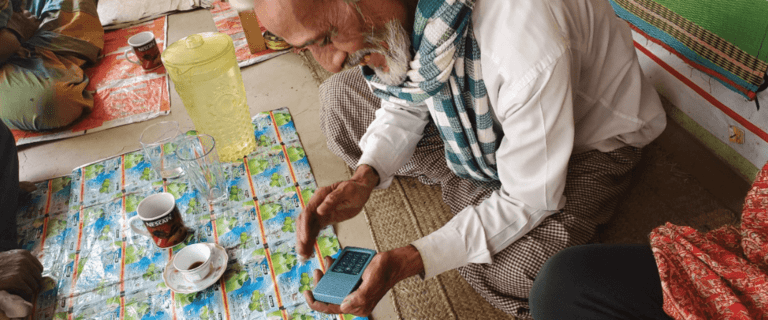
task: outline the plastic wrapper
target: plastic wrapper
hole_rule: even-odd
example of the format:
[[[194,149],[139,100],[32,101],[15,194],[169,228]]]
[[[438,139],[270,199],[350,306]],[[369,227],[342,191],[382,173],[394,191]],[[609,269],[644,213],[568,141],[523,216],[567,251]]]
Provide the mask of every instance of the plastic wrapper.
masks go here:
[[[124,305],[124,320],[131,320],[150,319],[155,320],[173,320],[173,303],[171,299],[171,291],[167,289],[155,292],[151,291],[139,291],[126,293]]]
[[[279,145],[279,141],[275,125],[273,122],[272,117],[269,113],[262,113],[253,118],[253,122],[254,132],[257,145],[256,153],[264,153],[270,150],[274,146]]]
[[[70,200],[72,189],[72,176],[65,176],[50,180],[50,204],[49,202],[47,213],[51,214],[66,213],[69,209]]]
[[[17,225],[19,229],[23,228],[24,226],[37,219],[44,217],[48,198],[48,181],[35,183],[37,189],[29,194],[27,198],[19,204],[19,208],[17,214]]]
[[[279,306],[272,279],[268,273],[264,273],[264,267],[265,263],[256,262],[251,264],[244,264],[235,263],[229,266],[227,271],[223,277],[228,300],[230,316],[234,319],[264,319],[265,314],[274,311],[279,310]]]
[[[281,240],[286,240],[295,238],[295,224],[302,209],[298,193],[294,192],[290,192],[269,198],[263,202],[260,202],[259,207],[267,241],[271,244]]]
[[[314,289],[314,282],[313,271],[316,269],[322,269],[317,259],[310,259],[303,263],[297,263],[294,267],[279,275],[276,278],[281,299],[284,306],[292,306],[306,303],[303,295],[304,291]]]
[[[42,250],[37,256],[43,266],[45,271],[49,271],[45,274],[49,276],[51,272],[56,264],[60,261],[64,247],[67,233],[72,232],[68,225],[68,217],[66,212],[51,215],[47,218],[45,230],[45,240],[42,244]]]
[[[227,201],[217,203],[214,207],[214,212],[221,213],[233,210],[240,210],[244,208],[253,207],[255,202],[251,190],[249,183],[248,175],[245,168],[245,164],[241,161],[223,164],[225,177],[227,181]]]
[[[257,199],[264,199],[275,195],[282,194],[286,188],[292,187],[294,183],[286,157],[281,148],[277,148],[263,154],[253,154],[248,157],[248,167]]]
[[[82,168],[83,180],[83,205],[87,207],[106,202],[122,195],[121,186],[122,188],[121,156],[109,159],[88,165]]]
[[[282,142],[285,143],[299,139],[296,128],[293,121],[292,116],[286,108],[280,108],[282,109],[272,110],[272,117],[277,127],[278,133]]]
[[[248,209],[233,211],[216,215],[216,231],[219,244],[231,251],[236,253],[236,257],[242,257],[244,261],[249,261],[248,256],[254,249],[263,248],[261,233],[259,226],[259,220],[255,208],[252,207]]]
[[[294,173],[295,173],[297,182],[300,184],[314,182],[314,176],[312,175],[311,168],[303,147],[298,140],[285,143],[284,149],[285,148]]]
[[[198,292],[186,294],[174,293],[174,299],[176,319],[182,320],[223,319],[226,317],[222,293],[220,285],[214,284],[213,286]]]
[[[130,193],[147,189],[153,186],[162,185],[162,179],[152,167],[149,161],[142,150],[139,150],[134,152],[128,153],[123,156],[125,179],[124,188],[126,193]]]

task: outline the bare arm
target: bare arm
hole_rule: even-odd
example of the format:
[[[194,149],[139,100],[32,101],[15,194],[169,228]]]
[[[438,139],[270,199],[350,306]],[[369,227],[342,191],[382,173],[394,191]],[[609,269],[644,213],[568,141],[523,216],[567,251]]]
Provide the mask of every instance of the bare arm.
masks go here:
[[[17,38],[13,33],[13,32],[7,29],[0,29],[0,41],[3,45],[0,48],[0,64],[4,63],[8,59],[14,54],[18,51],[21,46]]]

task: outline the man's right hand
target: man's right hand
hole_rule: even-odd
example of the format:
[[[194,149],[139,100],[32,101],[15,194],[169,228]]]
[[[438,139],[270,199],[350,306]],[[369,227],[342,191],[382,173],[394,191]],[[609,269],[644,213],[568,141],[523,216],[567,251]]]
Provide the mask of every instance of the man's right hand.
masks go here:
[[[39,260],[26,250],[17,249],[3,252],[0,252],[0,290],[7,291],[8,293],[17,295],[30,302],[41,286],[43,267]]]
[[[312,255],[314,243],[319,232],[326,226],[352,218],[360,212],[367,201],[374,187],[378,185],[379,179],[378,175],[372,167],[365,165],[361,165],[350,180],[338,182],[330,186],[319,188],[309,201],[297,220],[297,250],[300,256],[307,259]]]

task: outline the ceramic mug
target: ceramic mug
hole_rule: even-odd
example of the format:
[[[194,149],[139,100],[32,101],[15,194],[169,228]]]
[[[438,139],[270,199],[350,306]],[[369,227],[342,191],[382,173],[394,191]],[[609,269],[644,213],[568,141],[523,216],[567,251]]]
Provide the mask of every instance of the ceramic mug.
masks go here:
[[[124,54],[126,60],[132,63],[139,65],[144,69],[148,71],[153,70],[163,65],[162,64],[160,52],[153,33],[149,31],[145,31],[134,35],[128,39],[128,44],[133,48],[130,50],[126,50]],[[132,50],[137,57],[140,60],[133,60],[129,58],[129,54]]]
[[[197,282],[205,278],[210,274],[212,267],[211,259],[213,254],[210,246],[206,243],[196,243],[182,248],[179,252],[174,255],[173,263],[173,267],[177,269],[182,275],[186,279],[191,282]]]
[[[131,218],[128,222],[131,229],[138,234],[150,237],[157,246],[161,248],[167,248],[172,247],[184,241],[187,236],[188,231],[184,224],[180,213],[176,205],[174,196],[170,193],[163,192],[150,195],[141,201],[137,208],[138,215]],[[139,220],[143,222],[145,228],[136,227],[135,222]]]

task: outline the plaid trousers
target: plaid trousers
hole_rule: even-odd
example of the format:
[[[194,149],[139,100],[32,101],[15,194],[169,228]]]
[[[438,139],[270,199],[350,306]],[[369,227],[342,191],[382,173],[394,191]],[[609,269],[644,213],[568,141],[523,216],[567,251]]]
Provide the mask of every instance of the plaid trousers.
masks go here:
[[[606,153],[595,150],[572,155],[570,159],[564,192],[566,203],[563,210],[546,218],[541,224],[494,256],[492,264],[472,264],[459,268],[460,275],[484,298],[502,311],[518,317],[529,318],[528,295],[538,271],[548,258],[566,247],[588,243],[595,235],[597,227],[610,219],[622,195],[628,190],[633,169],[640,160],[641,149],[633,147],[625,147]],[[350,167],[355,168],[362,154],[358,143],[375,117],[375,112],[380,106],[380,101],[369,89],[358,68],[354,68],[334,75],[320,86],[321,114],[321,128],[326,136],[329,149],[346,162]],[[444,144],[434,124],[429,123],[412,157],[395,175],[415,177],[421,182],[429,185],[437,184],[441,186],[443,199],[454,215],[467,206],[479,204],[494,191],[500,188],[500,182],[486,182],[459,178],[447,167],[444,151]]]

